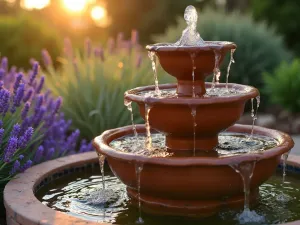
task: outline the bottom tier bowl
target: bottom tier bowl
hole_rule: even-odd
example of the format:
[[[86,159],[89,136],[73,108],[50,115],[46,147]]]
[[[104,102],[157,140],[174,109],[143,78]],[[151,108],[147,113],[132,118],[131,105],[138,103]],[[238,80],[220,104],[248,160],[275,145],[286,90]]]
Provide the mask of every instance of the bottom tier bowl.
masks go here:
[[[288,134],[273,130],[259,127],[254,127],[254,134],[266,136],[277,140],[277,146],[264,151],[253,153],[241,154],[223,157],[216,156],[174,157],[170,156],[166,157],[153,157],[123,152],[109,146],[112,141],[125,136],[133,134],[132,126],[128,126],[106,131],[101,136],[94,138],[94,145],[98,153],[106,156],[109,165],[114,174],[127,186],[127,191],[132,200],[133,204],[137,204],[139,195],[137,190],[140,190],[141,209],[146,212],[156,214],[201,217],[209,216],[219,211],[224,207],[242,207],[244,203],[243,182],[241,175],[234,170],[233,167],[249,163],[255,166],[249,187],[250,191],[250,198],[254,203],[257,196],[258,187],[270,177],[275,172],[276,168],[280,161],[281,155],[288,152],[294,145],[293,141]],[[244,134],[250,134],[253,127],[245,125],[235,125],[226,130],[230,132]],[[139,134],[145,133],[145,129],[144,125],[138,125],[137,130]]]

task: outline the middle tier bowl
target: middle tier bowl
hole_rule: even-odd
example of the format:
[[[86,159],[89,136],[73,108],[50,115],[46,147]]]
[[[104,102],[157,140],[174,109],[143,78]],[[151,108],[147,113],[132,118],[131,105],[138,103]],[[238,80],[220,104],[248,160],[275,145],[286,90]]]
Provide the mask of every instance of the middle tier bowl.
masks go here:
[[[177,84],[167,84],[159,85],[159,89],[164,93],[171,93],[174,89],[174,95],[167,94],[167,97],[161,97],[150,95],[155,92],[155,86],[150,86],[140,87],[127,91],[124,96],[125,100],[138,103],[141,116],[145,119],[145,106],[151,107],[149,114],[149,123],[151,128],[163,133],[166,135],[166,147],[173,151],[182,150],[192,151],[190,150],[213,150],[218,144],[218,133],[236,123],[244,111],[245,103],[252,98],[259,96],[259,92],[256,88],[249,86],[237,84],[228,84],[228,89],[232,92],[229,94],[218,95],[214,92],[216,96],[209,95],[209,91],[213,83],[206,83],[206,88],[208,91],[208,95],[194,98],[190,97],[179,97],[175,95]],[[217,84],[214,90],[226,91],[226,84]]]

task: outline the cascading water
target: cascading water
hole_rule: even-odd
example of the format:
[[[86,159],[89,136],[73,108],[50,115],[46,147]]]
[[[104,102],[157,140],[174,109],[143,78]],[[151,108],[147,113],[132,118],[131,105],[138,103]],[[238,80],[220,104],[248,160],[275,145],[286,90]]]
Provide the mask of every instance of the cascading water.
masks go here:
[[[196,97],[195,92],[195,68],[196,70],[195,63],[195,59],[196,55],[195,53],[191,53],[190,56],[191,56],[192,64],[192,83],[193,81],[192,86],[192,97],[194,98]]]
[[[133,132],[135,137],[138,138],[138,134],[136,130],[136,126],[134,122],[134,118],[132,106],[132,101],[128,101],[126,100],[125,99],[124,104],[127,108],[129,111],[131,115],[131,120]]]
[[[227,68],[226,81],[226,87],[229,92],[228,88],[229,78],[231,66],[232,63],[235,63],[235,61],[233,57],[235,50],[236,49],[231,49],[231,51],[230,60]]]
[[[151,129],[149,121],[149,114],[151,109],[151,105],[147,104],[145,104],[145,120],[146,124],[145,122],[146,130],[146,138],[145,145],[146,149],[151,150],[152,148],[152,142],[151,133]]]
[[[260,96],[257,96],[256,99],[256,112],[254,109],[254,100],[252,97],[251,102],[251,112],[252,122],[252,126],[251,137],[253,136],[255,121],[257,120],[258,116],[258,111],[260,104]]]
[[[141,173],[143,169],[143,164],[139,163],[136,163],[135,165],[136,179],[137,183],[136,186],[137,184],[138,199],[138,203],[139,217],[137,223],[142,224],[143,222],[141,210],[141,200],[140,196],[141,180]]]
[[[197,111],[196,107],[193,106],[191,112],[191,114],[193,118],[193,143],[194,141],[193,148],[193,154],[195,157],[196,153],[196,125],[197,127],[196,118]]]
[[[215,92],[215,88],[216,84],[219,84],[219,80],[221,75],[221,72],[219,68],[220,60],[221,56],[219,51],[215,50],[214,52],[215,56],[215,62],[213,74],[213,77],[211,89],[210,91],[213,92]]]
[[[154,74],[155,88],[155,94],[158,96],[160,96],[160,91],[158,85],[157,69],[157,57],[155,53],[156,52],[153,52],[149,51],[148,54],[151,61],[152,69]]]
[[[105,173],[104,175],[104,171],[105,157],[106,159],[105,155],[101,154],[98,154],[98,156],[100,168],[101,173],[102,177],[102,189],[105,190],[105,181],[104,177]]]
[[[254,211],[251,211],[249,206],[250,198],[250,186],[251,178],[252,178],[256,163],[255,161],[251,162],[247,162],[239,164],[236,164],[230,165],[241,177],[243,182],[244,196],[244,210],[238,217],[239,223],[243,224],[251,222],[256,222],[256,223],[264,221],[264,217],[259,215]]]

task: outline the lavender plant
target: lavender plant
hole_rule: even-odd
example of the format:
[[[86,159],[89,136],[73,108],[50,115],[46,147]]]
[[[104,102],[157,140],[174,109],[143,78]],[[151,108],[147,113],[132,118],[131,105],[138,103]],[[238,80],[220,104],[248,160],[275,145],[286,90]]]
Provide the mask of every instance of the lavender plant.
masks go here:
[[[64,49],[64,56],[59,59],[61,66],[60,70],[55,70],[52,63],[52,60],[46,50],[42,52],[48,75],[47,78],[47,84],[56,96],[62,96],[65,101],[62,109],[68,118],[72,118],[74,125],[80,129],[82,135],[90,140],[101,133],[105,130],[131,124],[130,115],[124,104],[123,94],[127,90],[138,86],[155,84],[150,60],[144,52],[138,42],[138,33],[133,30],[131,40],[125,40],[121,32],[116,39],[109,39],[105,48],[98,46],[94,46],[89,39],[85,40],[84,51],[81,55],[79,50],[73,49],[70,40],[66,39]],[[171,81],[170,76],[162,76],[160,71],[159,77],[160,83]],[[136,114],[134,116],[137,123],[142,121],[135,109]]]
[[[65,120],[64,114],[59,112],[62,104],[62,97],[52,98],[50,91],[44,91],[45,76],[38,77],[39,71],[39,64],[34,61],[32,69],[27,73],[19,72],[16,67],[8,68],[8,61],[5,57],[1,59],[0,70],[0,169],[0,192],[2,192],[5,184],[17,173],[24,171],[33,165],[40,162],[69,154],[75,153],[80,133],[78,129],[69,135],[71,120]],[[91,144],[83,140],[79,148],[82,153],[91,150]]]

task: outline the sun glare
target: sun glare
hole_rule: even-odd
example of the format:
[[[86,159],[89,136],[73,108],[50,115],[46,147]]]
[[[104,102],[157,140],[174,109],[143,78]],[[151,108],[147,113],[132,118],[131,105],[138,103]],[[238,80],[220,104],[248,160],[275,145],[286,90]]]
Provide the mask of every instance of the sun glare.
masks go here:
[[[50,0],[22,0],[21,3],[21,5],[23,8],[31,10],[32,9],[41,9],[47,6],[50,2]]]
[[[80,12],[84,10],[86,8],[87,2],[86,0],[63,0],[64,7],[70,11],[73,12]]]
[[[91,12],[91,16],[93,20],[98,21],[104,18],[105,16],[106,18],[107,11],[106,13],[106,9],[100,6],[96,6],[92,8]]]

